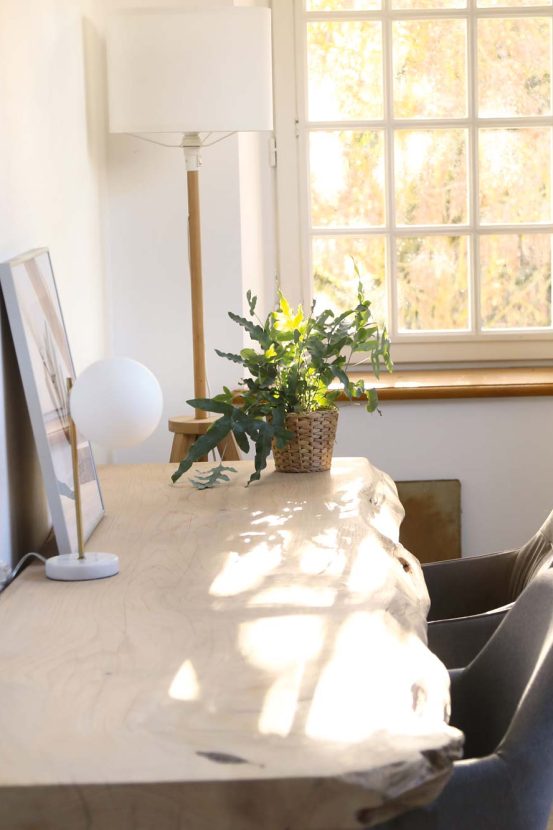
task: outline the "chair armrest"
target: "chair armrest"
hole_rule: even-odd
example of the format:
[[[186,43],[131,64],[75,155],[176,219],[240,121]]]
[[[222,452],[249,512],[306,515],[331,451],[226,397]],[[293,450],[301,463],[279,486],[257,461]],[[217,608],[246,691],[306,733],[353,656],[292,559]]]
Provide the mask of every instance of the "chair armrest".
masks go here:
[[[504,607],[488,613],[454,619],[433,621],[428,623],[428,647],[445,665],[449,669],[456,669],[465,667],[476,657],[500,624],[511,607],[510,604]],[[452,684],[458,679],[457,673],[452,673]]]
[[[431,601],[429,617],[430,621],[462,617],[482,613],[504,605],[510,601],[509,588],[510,577],[519,550],[426,564],[422,566]]]

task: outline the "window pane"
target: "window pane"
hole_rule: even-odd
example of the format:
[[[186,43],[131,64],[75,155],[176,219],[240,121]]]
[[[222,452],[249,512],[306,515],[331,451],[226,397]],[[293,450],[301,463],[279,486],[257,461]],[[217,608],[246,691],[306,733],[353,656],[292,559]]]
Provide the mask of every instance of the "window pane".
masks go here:
[[[463,20],[427,20],[395,21],[393,27],[394,112],[397,117],[463,117],[466,113],[466,69],[465,65],[466,43],[466,26]]]
[[[356,305],[358,278],[355,272],[355,265],[358,270],[368,298],[372,302],[371,310],[374,317],[381,323],[386,323],[385,241],[383,236],[356,237],[342,236],[340,237],[314,237],[312,246],[314,294],[319,312],[328,307],[340,311]]]
[[[545,127],[508,129],[481,129],[479,138],[480,177],[480,216],[483,224],[551,221],[550,193],[551,129]]]
[[[463,223],[467,221],[467,131],[462,129],[400,130],[395,133],[395,166],[396,222],[401,225],[416,224],[448,224]]]
[[[551,326],[551,236],[547,234],[535,234],[513,235],[482,235],[480,242],[481,296],[482,326],[488,329],[545,327]]]
[[[398,323],[400,331],[466,330],[469,325],[468,296],[468,237],[431,236],[422,238],[411,237],[399,239],[397,243],[398,312]]]
[[[385,220],[384,189],[384,140],[382,131],[348,131],[320,132],[310,133],[311,214],[313,226],[355,227],[383,225]]]
[[[306,0],[306,11],[340,11],[357,10],[361,11],[366,10],[374,10],[382,8],[379,0]]]
[[[551,19],[542,17],[527,18],[507,18],[481,19],[478,24],[478,55],[479,115],[486,117],[548,114],[551,110],[550,98],[551,54]]]
[[[350,120],[383,118],[382,69],[382,46],[381,23],[374,21],[323,21],[310,23],[307,27],[308,91],[308,117],[312,120]]]
[[[537,6],[551,6],[552,0],[477,0],[477,5],[480,7],[514,7]]]
[[[454,8],[466,8],[466,0],[392,0],[392,7],[395,9],[431,9]]]

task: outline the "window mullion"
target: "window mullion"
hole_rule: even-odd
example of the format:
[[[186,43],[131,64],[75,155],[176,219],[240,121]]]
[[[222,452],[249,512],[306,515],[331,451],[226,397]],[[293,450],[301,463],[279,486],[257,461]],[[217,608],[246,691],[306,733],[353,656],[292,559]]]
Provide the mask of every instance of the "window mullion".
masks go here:
[[[478,168],[479,164],[478,143],[478,88],[477,65],[477,17],[475,13],[476,0],[468,0],[467,37],[467,86],[469,125],[468,159],[469,191],[469,222],[473,230],[470,235],[469,246],[470,255],[469,274],[470,330],[478,334],[481,330],[480,307],[480,280],[479,239],[477,230],[479,226],[479,179]]]
[[[383,0],[382,34],[383,40],[383,63],[384,81],[383,85],[384,101],[385,136],[385,154],[386,172],[385,176],[386,212],[386,231],[387,292],[389,323],[389,330],[393,339],[398,331],[397,248],[395,238],[395,174],[393,108],[393,56],[392,21],[390,11],[391,0]]]
[[[300,204],[300,210],[305,222],[300,238],[302,270],[300,292],[300,299],[304,306],[310,308],[313,294],[312,275],[312,239],[313,231],[311,217],[310,170],[309,147],[310,127],[308,117],[308,95],[307,16],[302,8],[303,4],[296,1],[295,27],[296,35],[296,71],[298,75],[297,92],[297,105],[296,136],[298,148],[299,168],[298,196]]]
[[[457,224],[453,225],[396,225],[394,231],[396,238],[416,236],[450,236],[465,235],[475,232],[474,226],[468,224]],[[544,233],[553,234],[553,224],[549,223],[535,224],[513,224],[509,225],[503,224],[480,226],[479,231],[480,236],[504,234],[521,234]],[[380,236],[386,232],[386,226],[329,226],[314,226],[313,231],[316,235],[343,235],[347,236],[372,235]]]

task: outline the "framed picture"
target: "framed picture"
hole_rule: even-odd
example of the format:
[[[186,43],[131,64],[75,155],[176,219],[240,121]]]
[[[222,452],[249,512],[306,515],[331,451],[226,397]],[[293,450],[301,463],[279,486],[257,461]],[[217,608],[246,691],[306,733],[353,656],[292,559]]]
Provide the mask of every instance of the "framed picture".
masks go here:
[[[67,378],[76,378],[48,249],[36,249],[0,265],[0,280],[45,486],[47,499],[59,553],[75,552],[78,548],[71,448],[69,432]],[[88,538],[105,513],[91,447],[88,441],[78,436],[78,463],[82,505],[83,533],[84,539]]]

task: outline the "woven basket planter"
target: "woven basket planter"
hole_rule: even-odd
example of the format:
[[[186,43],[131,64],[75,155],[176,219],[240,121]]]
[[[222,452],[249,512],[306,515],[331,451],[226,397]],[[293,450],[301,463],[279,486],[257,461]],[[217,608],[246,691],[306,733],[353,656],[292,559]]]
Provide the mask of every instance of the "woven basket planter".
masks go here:
[[[296,435],[283,449],[278,449],[274,440],[272,447],[276,471],[295,473],[325,471],[330,469],[331,465],[338,418],[338,409],[330,409],[304,413],[290,413],[286,416],[285,428]]]

